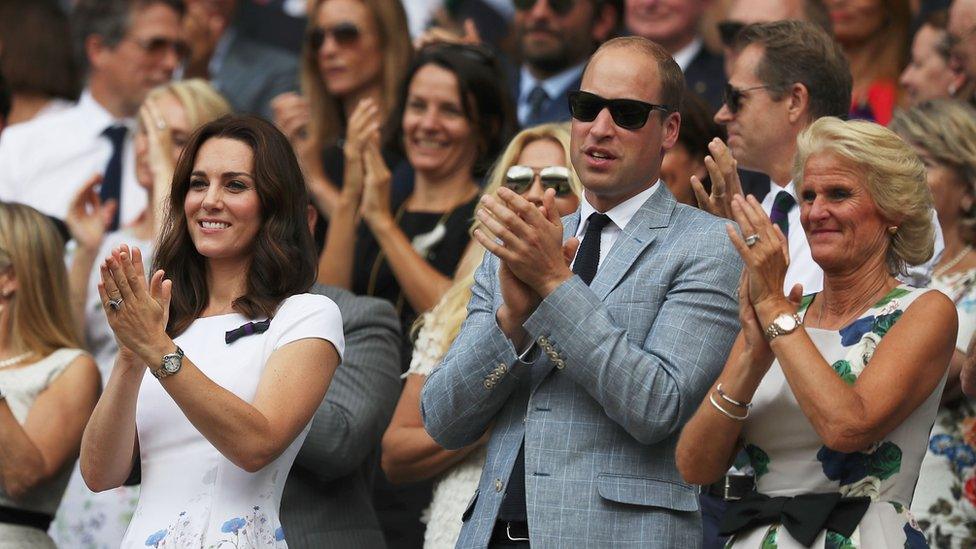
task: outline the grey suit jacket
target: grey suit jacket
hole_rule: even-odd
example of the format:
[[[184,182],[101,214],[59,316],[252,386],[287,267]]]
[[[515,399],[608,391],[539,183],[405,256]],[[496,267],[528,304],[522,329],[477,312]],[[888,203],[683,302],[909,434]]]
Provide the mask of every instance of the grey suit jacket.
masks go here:
[[[399,357],[400,337],[399,321],[392,305],[381,299],[357,296],[344,289],[317,285],[311,291],[331,298],[338,306],[342,315],[346,347],[344,361],[337,370],[325,398],[314,416],[311,429],[286,481],[280,514],[289,548],[383,548],[385,542],[372,506],[371,483],[380,440],[391,418],[401,390]]]
[[[226,54],[216,73],[212,75],[212,83],[230,103],[236,112],[256,114],[272,121],[270,102],[278,94],[298,90],[298,59],[286,51],[269,46],[251,39],[238,32],[233,37]]]
[[[684,482],[675,468],[674,452],[678,435],[721,370],[738,329],[736,290],[742,262],[725,235],[724,221],[696,209],[678,204],[665,186],[661,184],[624,229],[589,286],[575,275],[545,298],[523,326],[544,351],[533,364],[520,363],[512,344],[499,329],[494,315],[502,301],[497,278],[498,258],[489,254],[477,272],[467,320],[440,367],[429,376],[422,394],[422,409],[426,430],[443,446],[454,449],[473,443],[494,422],[480,485],[467,511],[458,547],[486,547],[517,452],[524,439],[528,523],[532,547],[699,547],[702,538],[696,488]],[[566,237],[573,235],[579,223],[579,212],[564,219]]]

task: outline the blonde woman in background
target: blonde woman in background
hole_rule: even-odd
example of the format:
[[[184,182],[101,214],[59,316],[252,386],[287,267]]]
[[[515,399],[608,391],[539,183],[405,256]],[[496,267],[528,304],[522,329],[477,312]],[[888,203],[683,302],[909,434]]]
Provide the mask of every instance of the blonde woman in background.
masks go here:
[[[405,13],[401,3],[387,0],[318,0],[309,3],[308,28],[301,61],[301,79],[302,95],[286,92],[272,101],[275,122],[290,140],[302,166],[309,191],[317,208],[324,216],[329,217],[338,200],[343,177],[342,141],[346,132],[348,119],[361,100],[368,100],[374,110],[372,114],[384,122],[397,104],[401,85],[413,54]]]
[[[457,269],[453,284],[437,305],[418,320],[415,329],[419,328],[407,379],[392,420],[383,438],[382,467],[392,482],[413,482],[439,476],[430,506],[426,513],[425,548],[454,547],[460,532],[462,512],[477,487],[485,455],[484,444],[488,439],[488,433],[477,443],[461,450],[444,450],[425,432],[420,412],[420,392],[426,378],[446,353],[457,335],[466,316],[466,307],[471,296],[474,274],[485,252],[484,248],[472,240]],[[554,188],[560,215],[568,215],[578,208],[581,186],[570,162],[568,126],[561,124],[546,124],[524,130],[514,137],[490,173],[485,194],[493,194],[501,185],[513,189],[540,207],[544,191]],[[481,225],[476,220],[471,231]]]
[[[78,456],[82,433],[97,400],[100,388],[99,373],[91,356],[80,349],[81,343],[69,306],[61,239],[52,222],[32,208],[18,204],[0,202],[0,549],[32,549],[57,547],[46,532],[68,483],[73,465]]]
[[[232,107],[205,79],[190,79],[165,84],[150,91],[140,110],[138,131],[134,138],[137,182],[146,190],[149,197],[147,208],[134,224],[114,232],[105,232],[117,204],[101,204],[97,188],[102,178],[96,176],[80,189],[72,203],[66,219],[74,243],[69,262],[71,302],[89,350],[93,353],[105,382],[109,377],[118,347],[102,308],[97,289],[100,277],[95,261],[110,254],[113,249],[124,243],[141,248],[147,270],[162,223],[176,163],[192,131],[201,125],[230,112]],[[96,495],[89,490],[76,472],[51,532],[62,547],[113,548],[118,546],[138,499],[138,488],[123,488]]]
[[[958,330],[941,406],[930,436],[928,448],[923,460],[912,508],[929,543],[937,547],[976,547],[976,431],[976,406],[960,392],[960,377],[976,328],[976,191],[976,110],[966,103],[956,100],[941,99],[921,103],[906,111],[896,113],[890,128],[915,148],[926,168],[927,179],[946,245],[939,263],[935,265],[931,285],[944,293],[954,302],[958,316]]]

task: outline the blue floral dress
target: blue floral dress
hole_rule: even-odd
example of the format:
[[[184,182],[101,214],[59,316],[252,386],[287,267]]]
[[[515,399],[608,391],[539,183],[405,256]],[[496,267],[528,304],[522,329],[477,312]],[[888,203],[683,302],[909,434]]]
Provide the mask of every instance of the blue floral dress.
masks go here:
[[[142,470],[142,486],[138,505],[122,543],[123,548],[278,549],[287,547],[278,515],[285,480],[310,428],[310,422],[279,457],[258,471],[251,473],[236,466],[220,453],[190,422],[158,381],[147,372],[138,395],[136,418]],[[337,305],[323,295],[300,294],[284,300],[267,330],[227,344],[224,335],[250,321],[238,313],[198,318],[175,341],[198,368],[214,382],[248,402],[252,402],[269,356],[277,349],[298,339],[317,338],[331,342],[341,357],[344,345],[341,318]]]
[[[851,453],[838,452],[826,447],[800,408],[776,360],[761,383],[753,399],[754,406],[741,435],[756,475],[758,492],[771,496],[793,496],[806,493],[838,492],[849,497],[868,496],[873,501],[850,538],[828,531],[821,532],[812,546],[830,549],[879,548],[919,548],[928,547],[909,510],[921,461],[925,453],[930,428],[936,416],[944,380],[923,403],[898,427],[864,451]],[[901,285],[894,289],[857,319],[838,331],[804,328],[826,360],[846,383],[853,384],[869,362],[880,341],[916,298],[929,290]],[[727,547],[774,549],[803,547],[778,523],[742,533],[729,540]],[[805,297],[799,315],[804,316],[814,295]]]

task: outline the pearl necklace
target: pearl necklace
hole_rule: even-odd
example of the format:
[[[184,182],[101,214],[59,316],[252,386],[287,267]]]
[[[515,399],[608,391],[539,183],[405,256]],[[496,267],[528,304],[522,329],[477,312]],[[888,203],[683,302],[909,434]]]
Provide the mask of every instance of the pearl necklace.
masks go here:
[[[10,366],[15,365],[23,361],[27,358],[34,354],[33,351],[29,351],[22,354],[6,359],[0,361],[0,369]]]
[[[937,277],[942,276],[962,261],[966,255],[973,251],[972,245],[966,245],[960,252],[944,265],[934,270],[933,277]]]

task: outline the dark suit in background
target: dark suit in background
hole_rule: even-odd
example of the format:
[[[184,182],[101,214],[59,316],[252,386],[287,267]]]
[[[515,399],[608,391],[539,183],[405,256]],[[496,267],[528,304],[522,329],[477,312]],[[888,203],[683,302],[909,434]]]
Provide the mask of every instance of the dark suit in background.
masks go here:
[[[310,431],[287,479],[281,505],[281,518],[290,548],[385,548],[384,538],[372,505],[372,478],[377,460],[380,440],[391,418],[401,390],[399,352],[401,339],[399,321],[391,304],[380,299],[355,295],[345,289],[315,285],[310,292],[330,297],[337,305],[342,315],[346,346],[345,358],[335,374],[325,398],[315,414]]]
[[[710,51],[703,45],[685,69],[684,74],[688,89],[703,97],[714,111],[718,111],[723,103],[723,93],[727,80],[725,73],[723,57]]]
[[[297,57],[287,51],[264,44],[245,35],[239,31],[228,31],[233,33],[229,38],[226,53],[211,77],[212,83],[231,104],[236,112],[255,114],[272,121],[270,102],[277,95],[291,91],[298,91],[298,64]]]

